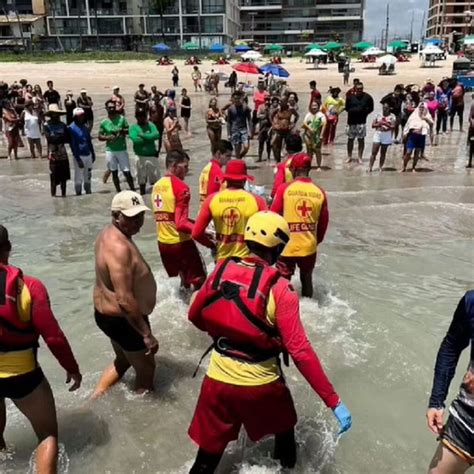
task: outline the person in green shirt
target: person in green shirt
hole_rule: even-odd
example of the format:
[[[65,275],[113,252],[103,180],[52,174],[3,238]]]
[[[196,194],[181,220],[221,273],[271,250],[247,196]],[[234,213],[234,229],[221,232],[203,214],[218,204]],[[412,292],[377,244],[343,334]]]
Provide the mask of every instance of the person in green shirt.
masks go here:
[[[158,166],[158,154],[155,142],[159,139],[160,135],[155,125],[149,122],[146,111],[140,111],[136,113],[137,123],[131,126],[129,130],[129,136],[133,144],[133,147],[136,158],[137,177],[140,189],[140,192],[143,196],[146,192],[146,186],[147,180],[152,187],[160,176]]]
[[[107,168],[112,174],[113,182],[117,192],[121,192],[120,182],[118,174],[119,168],[124,175],[131,190],[135,190],[133,179],[130,170],[130,163],[127,150],[126,137],[128,133],[129,126],[127,121],[124,116],[118,113],[116,105],[114,101],[107,101],[106,106],[108,117],[101,122],[98,137],[100,141],[106,142],[106,158]]]

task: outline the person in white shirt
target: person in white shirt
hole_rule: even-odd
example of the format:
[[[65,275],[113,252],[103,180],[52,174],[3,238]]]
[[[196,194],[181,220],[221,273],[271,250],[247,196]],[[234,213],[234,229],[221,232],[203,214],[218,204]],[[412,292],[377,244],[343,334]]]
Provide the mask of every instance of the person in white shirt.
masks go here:
[[[23,112],[24,131],[27,138],[32,159],[37,157],[36,152],[39,154],[39,158],[43,158],[42,153],[41,133],[40,124],[40,120],[36,111],[35,110],[34,104],[32,101],[25,103],[25,108]]]
[[[380,150],[380,160],[379,171],[382,172],[388,148],[392,143],[393,131],[396,124],[396,118],[394,114],[390,113],[390,106],[386,101],[382,106],[382,114],[377,115],[371,126],[375,129],[373,138],[372,153],[370,159],[368,173],[372,172],[374,163]]]

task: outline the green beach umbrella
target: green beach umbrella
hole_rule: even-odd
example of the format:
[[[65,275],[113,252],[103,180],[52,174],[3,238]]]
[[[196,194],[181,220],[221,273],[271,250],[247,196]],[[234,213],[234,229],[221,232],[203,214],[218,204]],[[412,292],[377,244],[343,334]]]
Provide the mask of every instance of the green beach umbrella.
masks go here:
[[[320,44],[316,43],[311,43],[305,47],[305,50],[309,50],[308,51],[316,49],[322,49],[322,46]]]
[[[469,45],[474,44],[474,35],[468,35],[461,40],[462,44],[467,45]]]
[[[266,51],[273,52],[278,52],[283,50],[284,49],[283,46],[276,44],[272,44],[265,46],[264,50]]]
[[[353,50],[359,51],[363,51],[362,52],[374,46],[373,43],[365,41],[360,41],[352,46]]]
[[[189,50],[195,50],[199,49],[199,45],[195,43],[191,42],[187,42],[182,45],[182,49]]]
[[[401,49],[405,49],[407,46],[408,45],[404,42],[399,40],[395,40],[397,41],[392,41],[388,46],[392,48],[393,48],[393,50]]]
[[[324,49],[328,51],[336,51],[341,49],[345,46],[343,44],[336,42],[329,42],[325,44]]]

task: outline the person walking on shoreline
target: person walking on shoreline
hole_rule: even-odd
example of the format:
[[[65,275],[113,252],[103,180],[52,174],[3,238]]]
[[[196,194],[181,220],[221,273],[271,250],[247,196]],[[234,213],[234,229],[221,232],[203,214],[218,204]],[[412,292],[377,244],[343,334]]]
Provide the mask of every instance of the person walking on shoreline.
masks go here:
[[[61,329],[51,309],[50,299],[46,288],[40,280],[24,274],[21,270],[9,264],[12,247],[7,229],[0,224],[0,318],[2,329],[0,333],[0,451],[7,448],[4,435],[7,420],[6,413],[5,398],[11,399],[15,405],[26,417],[37,435],[38,443],[35,456],[36,470],[39,474],[52,474],[57,472],[58,451],[58,435],[57,416],[54,398],[50,385],[38,362],[39,336],[42,338],[59,363],[66,372],[66,383],[73,382],[69,389],[70,393],[80,388],[82,380],[80,370],[67,339]]]
[[[95,243],[95,265],[96,279],[93,296],[96,323],[100,330],[110,339],[115,355],[115,361],[105,369],[91,397],[93,400],[102,396],[113,386],[120,381],[131,366],[135,371],[134,391],[140,394],[152,392],[155,368],[154,355],[158,352],[159,345],[150,327],[149,316],[155,307],[157,286],[152,272],[132,238],[143,226],[145,213],[150,210],[144,203],[142,196],[132,191],[122,191],[115,195],[111,205],[112,223],[106,226],[98,236]]]

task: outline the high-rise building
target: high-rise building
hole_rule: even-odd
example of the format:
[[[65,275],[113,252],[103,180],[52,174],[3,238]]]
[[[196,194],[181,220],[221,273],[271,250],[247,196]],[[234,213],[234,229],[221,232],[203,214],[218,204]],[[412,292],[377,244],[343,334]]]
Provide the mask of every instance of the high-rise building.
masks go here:
[[[473,33],[474,7],[474,2],[463,0],[430,0],[429,5],[426,33],[426,37],[430,38],[434,37],[443,39],[451,43],[460,37]]]
[[[321,42],[335,39],[346,42],[357,42],[362,40],[364,12],[364,0],[240,0],[241,38],[253,40],[263,44],[276,43],[297,48],[302,45],[314,41]]]
[[[229,44],[237,37],[239,16],[238,0],[176,0],[169,5],[161,16],[153,0],[49,0],[48,14],[46,20],[46,28],[48,36],[59,37],[66,48],[78,47],[81,34],[83,46],[89,44],[93,47],[98,43],[119,49],[130,49],[142,42],[149,43],[163,41],[173,48],[190,41],[200,44],[204,49],[214,43]]]

